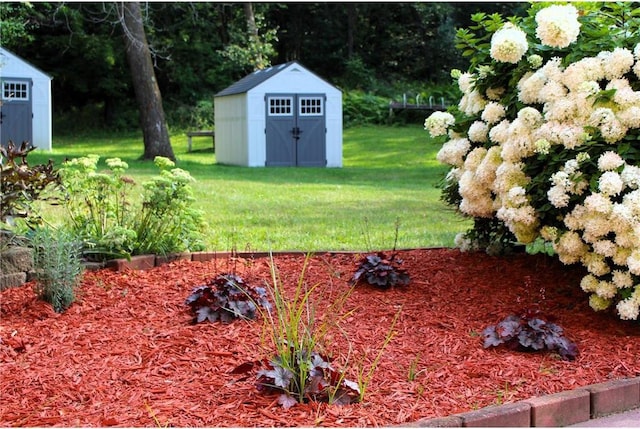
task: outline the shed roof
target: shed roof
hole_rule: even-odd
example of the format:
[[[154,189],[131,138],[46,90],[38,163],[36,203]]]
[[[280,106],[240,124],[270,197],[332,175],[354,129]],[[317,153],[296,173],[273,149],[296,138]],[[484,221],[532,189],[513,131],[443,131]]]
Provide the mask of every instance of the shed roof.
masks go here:
[[[252,89],[294,64],[299,66],[307,71],[309,71],[296,61],[291,61],[289,62],[272,66],[266,69],[257,70],[232,84],[228,87],[215,94],[215,97],[226,96],[244,93]],[[317,77],[314,73],[308,72],[313,75]],[[324,81],[323,79],[319,78],[319,79]]]
[[[30,69],[35,73],[40,75],[45,78],[52,80],[53,78],[48,74],[44,72],[37,67],[32,64],[19,56],[5,48],[0,46],[0,76],[5,76],[8,74],[6,72],[8,67],[10,69],[9,73],[15,73],[16,64],[10,62],[11,58],[14,61],[21,63],[25,66]],[[18,76],[12,76],[15,77],[20,77]]]
[[[276,74],[294,62],[294,61],[274,66],[265,69],[257,70],[234,83],[216,94],[215,96],[225,96],[243,93],[248,91]]]

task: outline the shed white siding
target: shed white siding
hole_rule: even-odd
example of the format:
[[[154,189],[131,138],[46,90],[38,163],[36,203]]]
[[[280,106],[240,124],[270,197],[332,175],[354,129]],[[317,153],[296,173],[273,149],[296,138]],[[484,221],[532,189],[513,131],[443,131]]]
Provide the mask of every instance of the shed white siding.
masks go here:
[[[31,95],[33,119],[32,124],[32,144],[40,149],[51,150],[52,146],[52,104],[51,77],[18,56],[5,49],[0,46],[0,78],[31,79],[33,83]]]
[[[238,94],[225,97],[224,103],[215,103],[214,108],[215,122],[216,144],[215,149],[217,162],[226,164],[239,165],[248,165],[248,147],[246,143],[248,139],[247,112],[247,100],[245,94]]]
[[[217,94],[215,101],[216,159],[218,163],[259,167],[265,166],[267,155],[266,138],[265,133],[267,116],[265,94],[323,94],[326,98],[325,106],[326,134],[326,167],[342,167],[342,92],[295,62],[274,66],[266,71],[258,71]],[[266,73],[261,81],[260,73]]]

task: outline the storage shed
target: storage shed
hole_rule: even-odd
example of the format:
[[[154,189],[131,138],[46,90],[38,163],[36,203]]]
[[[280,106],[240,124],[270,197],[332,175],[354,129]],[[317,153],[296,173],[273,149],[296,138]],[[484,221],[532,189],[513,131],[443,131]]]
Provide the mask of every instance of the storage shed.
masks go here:
[[[217,163],[254,167],[265,166],[303,166],[342,167],[342,92],[294,61],[257,71],[243,78],[215,95],[215,150]]]
[[[18,145],[27,140],[40,149],[51,150],[52,146],[52,106],[51,77],[21,58],[4,48],[0,47],[0,143],[5,147],[10,139]]]

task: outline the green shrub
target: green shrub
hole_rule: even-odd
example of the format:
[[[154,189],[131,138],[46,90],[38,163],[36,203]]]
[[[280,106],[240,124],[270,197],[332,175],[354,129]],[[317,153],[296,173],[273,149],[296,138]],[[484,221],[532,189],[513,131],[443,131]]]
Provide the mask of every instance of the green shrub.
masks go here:
[[[176,252],[204,250],[203,239],[204,223],[202,213],[192,207],[194,200],[191,184],[194,180],[188,172],[174,167],[174,162],[158,156],[154,162],[160,171],[160,175],[143,184],[141,191],[132,179],[124,175],[128,165],[118,158],[106,159],[110,170],[102,172],[97,171],[98,155],[91,155],[64,162],[60,172],[67,193],[66,208],[68,216],[65,220],[70,228],[83,239],[85,246],[84,251],[89,259],[102,260],[141,254],[164,254]],[[137,200],[135,195],[142,195]]]
[[[358,90],[348,91],[343,93],[343,117],[345,127],[364,124],[385,124],[389,115],[389,99]]]
[[[30,236],[30,241],[32,250],[36,283],[35,288],[36,294],[43,300],[51,304],[54,310],[59,313],[64,312],[75,300],[75,293],[83,268],[81,254],[82,244],[76,235],[65,229],[53,229],[46,227],[36,228]]]

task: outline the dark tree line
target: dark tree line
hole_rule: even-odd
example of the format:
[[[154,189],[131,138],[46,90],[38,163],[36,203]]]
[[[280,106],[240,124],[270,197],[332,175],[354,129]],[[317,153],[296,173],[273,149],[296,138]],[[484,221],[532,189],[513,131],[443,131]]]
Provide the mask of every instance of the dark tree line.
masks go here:
[[[398,3],[306,3],[140,2],[140,9],[157,84],[170,122],[185,123],[198,107],[205,109],[213,102],[214,94],[257,67],[297,60],[321,76],[344,89],[360,89],[389,96],[386,92],[404,82],[440,83],[448,82],[451,67],[464,68],[465,64],[454,48],[455,29],[469,25],[471,14],[480,11],[510,15],[527,5],[520,3],[438,3],[426,2]],[[18,3],[4,2],[0,4],[1,40],[4,46],[53,76],[55,111],[60,114],[94,108],[100,121],[83,125],[125,127],[139,124],[133,80],[142,71],[127,59],[126,29],[115,11],[128,5],[121,3],[72,2],[66,3]]]

